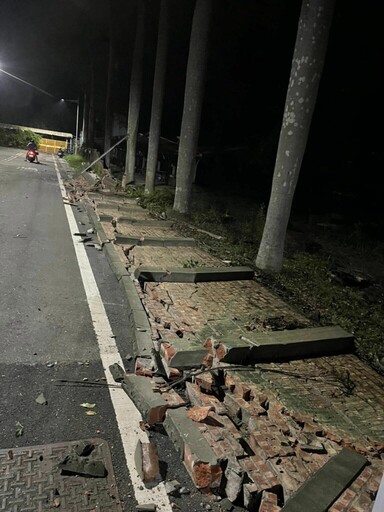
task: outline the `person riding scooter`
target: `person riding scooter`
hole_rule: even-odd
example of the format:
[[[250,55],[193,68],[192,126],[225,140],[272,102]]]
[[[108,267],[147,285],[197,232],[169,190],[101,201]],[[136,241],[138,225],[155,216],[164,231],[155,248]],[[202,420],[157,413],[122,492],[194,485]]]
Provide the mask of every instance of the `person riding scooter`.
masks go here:
[[[35,152],[36,163],[39,163],[38,156],[38,150],[37,152],[38,147],[34,140],[30,140],[28,144],[27,145],[27,149],[26,162],[28,159],[28,151],[30,151],[30,150]]]
[[[59,148],[58,152],[57,154],[59,158],[63,158],[64,156],[64,152],[62,148]]]

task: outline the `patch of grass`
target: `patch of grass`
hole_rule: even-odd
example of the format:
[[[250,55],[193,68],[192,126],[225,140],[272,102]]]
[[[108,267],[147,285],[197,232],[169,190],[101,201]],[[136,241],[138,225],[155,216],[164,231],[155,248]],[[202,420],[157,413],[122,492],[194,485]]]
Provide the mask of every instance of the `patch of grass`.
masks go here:
[[[87,162],[85,161],[83,156],[79,155],[73,155],[75,154],[71,155],[66,155],[65,158],[68,163],[71,167],[76,173],[80,173],[85,167]]]
[[[152,214],[157,215],[166,214],[168,210],[172,207],[174,199],[174,192],[172,188],[168,187],[160,187],[156,188],[154,192],[150,194],[146,195],[144,192],[144,186],[135,187],[134,196],[138,198],[138,204],[144,208],[148,209]]]
[[[384,356],[384,349],[382,341],[382,333],[384,329],[384,319],[383,312],[384,292],[378,290],[372,302],[372,290],[342,285],[334,281],[332,277],[333,259],[329,257],[298,252],[285,259],[283,269],[280,274],[263,274],[263,280],[276,292],[308,317],[315,319],[318,325],[330,325],[337,324],[353,334],[356,338],[358,355],[380,370]]]
[[[41,137],[30,130],[21,130],[20,128],[12,129],[4,128],[0,128],[0,145],[6,147],[13,147],[22,149],[26,149],[27,144],[32,139],[38,147]]]

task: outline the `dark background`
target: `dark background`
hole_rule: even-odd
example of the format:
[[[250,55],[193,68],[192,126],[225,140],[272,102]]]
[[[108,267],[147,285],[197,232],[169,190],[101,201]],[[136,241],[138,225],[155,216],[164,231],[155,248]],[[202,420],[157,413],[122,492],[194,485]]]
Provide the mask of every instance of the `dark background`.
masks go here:
[[[209,61],[200,136],[200,148],[205,153],[199,165],[198,183],[247,193],[263,203],[268,200],[301,2],[297,0],[215,0],[211,29]],[[64,3],[57,0],[2,0],[0,4],[0,67],[53,94],[58,100],[43,94],[0,73],[0,121],[71,132],[75,131],[76,105],[59,103],[58,98],[81,98],[89,87],[92,61],[96,67],[96,134],[101,144],[103,132],[109,40],[112,34],[116,55],[112,100],[114,112],[126,116],[128,107],[130,68],[135,30],[135,2],[119,0],[69,0]],[[382,145],[384,40],[382,36],[382,15],[379,0],[364,4],[337,0],[326,61],[310,135],[293,208],[305,214],[331,212],[347,216],[351,222],[365,221],[375,230],[382,227],[383,152]],[[194,0],[171,0],[170,39],[162,135],[175,140],[180,130],[189,39],[194,5]],[[150,115],[159,5],[159,0],[149,0],[146,21],[145,63],[140,132],[148,132]]]

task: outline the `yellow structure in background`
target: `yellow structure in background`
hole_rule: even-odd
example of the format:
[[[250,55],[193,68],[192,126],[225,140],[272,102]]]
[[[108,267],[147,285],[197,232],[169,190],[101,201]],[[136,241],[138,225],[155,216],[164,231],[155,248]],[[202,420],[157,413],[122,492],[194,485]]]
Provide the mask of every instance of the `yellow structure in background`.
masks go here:
[[[60,148],[64,150],[64,152],[67,148],[67,141],[63,140],[50,139],[46,138],[41,138],[39,144],[39,152],[41,152],[51,154],[56,154],[57,152]]]

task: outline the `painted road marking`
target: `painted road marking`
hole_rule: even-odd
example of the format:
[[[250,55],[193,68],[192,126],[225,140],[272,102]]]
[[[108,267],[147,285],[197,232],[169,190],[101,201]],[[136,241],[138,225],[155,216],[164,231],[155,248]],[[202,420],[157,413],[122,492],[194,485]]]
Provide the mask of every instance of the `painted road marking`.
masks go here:
[[[134,489],[136,499],[139,504],[155,504],[160,512],[173,512],[165,489],[163,482],[152,489],[146,489],[136,469],[134,455],[138,441],[148,442],[148,435],[140,429],[139,424],[142,418],[138,410],[122,388],[109,387],[110,396],[115,412],[117,423],[121,437],[128,469]],[[86,251],[84,245],[72,234],[78,231],[77,223],[71,206],[64,203],[65,210],[87,299],[103,365],[108,384],[116,384],[109,370],[109,366],[116,363],[124,367],[122,360],[115,342],[114,337]],[[62,196],[66,197],[66,191],[55,158],[53,157],[56,172]]]

